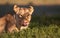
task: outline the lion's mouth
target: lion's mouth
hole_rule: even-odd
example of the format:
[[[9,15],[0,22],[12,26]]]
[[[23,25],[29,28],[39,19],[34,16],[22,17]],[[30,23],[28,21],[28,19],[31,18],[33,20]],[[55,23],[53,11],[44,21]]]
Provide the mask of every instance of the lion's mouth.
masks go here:
[[[30,24],[27,22],[23,22],[23,25],[21,26],[28,26]]]

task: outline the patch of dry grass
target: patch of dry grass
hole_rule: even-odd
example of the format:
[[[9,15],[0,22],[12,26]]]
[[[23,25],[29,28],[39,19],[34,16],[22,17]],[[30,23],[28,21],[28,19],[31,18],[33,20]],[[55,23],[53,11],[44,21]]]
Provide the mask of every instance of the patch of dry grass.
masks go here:
[[[35,5],[55,5],[56,4],[57,5],[58,4],[59,6],[60,2],[59,3],[60,0],[0,0],[0,4],[4,4],[3,3],[5,4],[7,2],[11,4],[16,4],[25,5],[31,2],[32,3]]]

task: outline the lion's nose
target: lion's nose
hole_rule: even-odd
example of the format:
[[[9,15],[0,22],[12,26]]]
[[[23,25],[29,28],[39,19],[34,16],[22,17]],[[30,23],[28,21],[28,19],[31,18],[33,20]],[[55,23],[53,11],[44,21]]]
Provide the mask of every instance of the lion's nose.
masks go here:
[[[30,23],[27,22],[23,22],[23,26],[26,26]]]

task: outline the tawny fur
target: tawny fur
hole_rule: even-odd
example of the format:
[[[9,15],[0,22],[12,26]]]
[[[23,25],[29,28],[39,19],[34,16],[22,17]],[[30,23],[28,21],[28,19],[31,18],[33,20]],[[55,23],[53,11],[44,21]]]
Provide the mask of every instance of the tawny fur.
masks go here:
[[[16,13],[17,14],[21,14],[19,16],[23,18],[22,23],[25,22],[27,22],[27,25],[26,27],[20,26],[22,27],[19,29],[23,30],[21,29],[27,29],[25,28],[28,27],[29,23],[30,23],[32,12],[33,14],[34,8],[32,6],[28,6],[30,7],[28,8],[19,7],[16,5],[15,4],[13,9]]]
[[[16,5],[14,5],[13,9],[16,14],[21,18],[18,18],[22,20],[19,20],[18,24],[19,22],[20,24],[21,25],[16,25],[17,21],[16,22],[16,18],[14,18],[14,15],[8,14],[1,18],[0,19],[0,33],[5,31],[8,32],[12,32],[16,31],[19,32],[20,30],[28,28],[31,18],[31,16],[34,10],[32,6],[29,7],[31,8],[22,8],[24,7],[21,8]],[[27,25],[25,26],[23,26],[24,22],[27,22]],[[19,19],[17,19],[17,20],[18,20]]]
[[[13,32],[15,29],[18,33],[18,29],[15,24],[15,18],[10,14],[6,15],[4,17],[0,18],[0,33],[5,31],[8,32]]]

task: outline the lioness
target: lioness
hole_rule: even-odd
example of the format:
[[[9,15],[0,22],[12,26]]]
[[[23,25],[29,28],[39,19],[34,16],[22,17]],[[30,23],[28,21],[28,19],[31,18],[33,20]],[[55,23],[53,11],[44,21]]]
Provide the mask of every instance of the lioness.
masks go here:
[[[20,15],[18,16],[22,19],[21,24],[21,25],[20,30],[25,29],[27,28],[30,22],[31,18],[31,16],[34,10],[32,6],[29,7],[31,8],[22,8],[21,6],[21,8],[16,5],[14,5],[14,11],[15,11],[17,15]],[[16,25],[19,27],[20,25]]]
[[[15,13],[14,15],[8,14],[1,18],[0,19],[0,33],[4,31],[8,32],[12,32],[17,31],[18,32],[23,29],[26,29],[28,26],[30,22],[31,18],[31,16],[34,10],[32,6],[29,7],[31,8],[21,8],[16,5],[14,5],[13,9]]]

